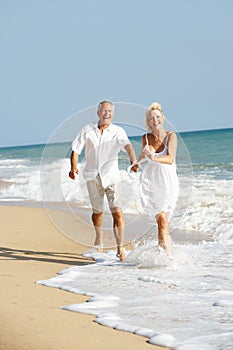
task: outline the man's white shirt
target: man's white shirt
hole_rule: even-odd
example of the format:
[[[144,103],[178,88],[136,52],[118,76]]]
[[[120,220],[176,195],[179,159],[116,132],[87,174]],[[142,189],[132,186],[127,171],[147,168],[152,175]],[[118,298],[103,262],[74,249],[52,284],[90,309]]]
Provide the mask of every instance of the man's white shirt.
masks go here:
[[[83,174],[84,179],[87,181],[93,180],[99,174],[104,188],[118,181],[119,177],[118,158],[118,154],[122,149],[124,152],[124,148],[127,144],[131,144],[124,129],[114,124],[110,124],[106,129],[104,129],[102,135],[98,127],[98,123],[95,124],[89,124],[82,128],[82,129],[78,134],[72,144],[72,150],[79,155],[80,155],[85,146],[85,155],[86,163],[84,167]]]

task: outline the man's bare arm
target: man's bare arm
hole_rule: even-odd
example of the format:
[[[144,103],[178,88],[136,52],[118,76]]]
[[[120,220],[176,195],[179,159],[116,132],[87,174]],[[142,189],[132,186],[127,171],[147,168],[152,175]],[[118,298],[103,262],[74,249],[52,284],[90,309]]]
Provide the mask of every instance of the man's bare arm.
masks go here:
[[[69,177],[74,180],[75,179],[75,175],[79,172],[77,168],[78,160],[78,154],[75,152],[73,150],[70,157],[71,169],[69,173]]]

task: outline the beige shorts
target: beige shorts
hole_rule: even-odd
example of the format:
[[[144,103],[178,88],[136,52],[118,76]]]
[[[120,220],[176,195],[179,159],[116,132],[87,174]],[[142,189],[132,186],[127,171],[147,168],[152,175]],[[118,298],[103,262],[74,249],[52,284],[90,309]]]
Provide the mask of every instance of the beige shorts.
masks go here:
[[[121,205],[118,191],[117,184],[114,184],[110,185],[106,188],[105,189],[102,185],[101,179],[99,175],[97,175],[97,177],[93,180],[87,182],[87,187],[92,207],[93,212],[95,213],[99,213],[104,211],[104,195],[106,194],[110,210],[114,208],[120,208]]]

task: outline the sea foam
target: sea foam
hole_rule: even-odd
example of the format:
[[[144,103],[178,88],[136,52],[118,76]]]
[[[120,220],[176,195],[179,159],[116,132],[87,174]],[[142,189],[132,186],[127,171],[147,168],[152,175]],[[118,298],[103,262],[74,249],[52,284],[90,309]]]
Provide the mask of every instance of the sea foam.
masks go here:
[[[96,263],[82,266],[71,267],[60,272],[59,276],[38,283],[90,296],[90,301],[78,304],[61,306],[67,310],[96,315],[95,321],[103,325],[144,336],[152,344],[170,347],[180,350],[195,349],[217,349],[230,349],[233,344],[233,337],[232,324],[233,318],[232,295],[232,277],[231,268],[227,268],[232,262],[232,241],[227,243],[211,242],[201,242],[197,244],[173,244],[174,260],[166,259],[152,244],[137,247],[132,251],[127,251],[127,257],[126,262],[122,263],[117,260],[114,251],[109,251],[102,253],[97,252],[93,249],[89,249],[84,255],[96,259]]]

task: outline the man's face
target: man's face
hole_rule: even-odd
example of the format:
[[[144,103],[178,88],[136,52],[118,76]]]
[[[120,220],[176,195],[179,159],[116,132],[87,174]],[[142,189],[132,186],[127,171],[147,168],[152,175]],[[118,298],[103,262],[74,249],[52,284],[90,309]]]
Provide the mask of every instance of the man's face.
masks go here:
[[[98,112],[99,121],[99,125],[106,125],[110,124],[113,118],[114,114],[113,105],[112,105],[109,103],[103,103],[100,108]]]

